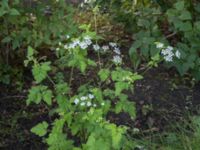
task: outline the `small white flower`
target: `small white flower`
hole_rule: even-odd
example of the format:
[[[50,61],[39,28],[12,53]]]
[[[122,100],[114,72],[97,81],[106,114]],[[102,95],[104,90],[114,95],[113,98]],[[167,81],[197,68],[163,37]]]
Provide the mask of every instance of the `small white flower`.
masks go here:
[[[179,60],[181,55],[178,49],[175,54],[175,55]]]
[[[74,42],[74,46],[75,44],[76,46],[80,44],[80,40],[79,39],[75,39],[77,40],[74,40],[73,44]]]
[[[84,41],[88,46],[92,44],[91,37],[89,36],[85,36],[84,39]]]
[[[102,102],[101,105],[104,106],[105,104],[106,103]]]
[[[94,95],[90,94],[87,96],[91,99],[95,98],[94,97]]]
[[[94,44],[96,45],[93,45],[93,49],[96,51],[100,50],[100,46],[98,44]]]
[[[74,101],[75,104],[77,105],[79,103],[79,99],[77,97]]]
[[[173,60],[173,57],[169,55],[165,56],[164,57],[165,61],[170,62],[174,61]]]
[[[156,47],[159,49],[164,47],[164,44],[162,43],[158,43],[160,42],[156,43]]]
[[[84,3],[81,3],[80,7],[83,7],[84,5]]]
[[[76,46],[76,44],[74,43],[70,43],[68,48],[70,49],[74,49]]]
[[[112,42],[111,42],[108,44],[112,47],[116,47],[118,45],[116,43]]]
[[[114,52],[119,55],[121,54],[121,52],[119,48],[115,47]]]
[[[117,55],[118,56],[114,56],[113,58],[113,62],[117,64],[123,63],[122,62],[122,58],[121,57]]]
[[[103,51],[105,52],[109,50],[109,46],[105,45],[103,46],[102,47]]]
[[[83,101],[87,99],[87,97],[86,96],[82,96],[80,99]]]
[[[85,49],[89,46],[84,42],[80,42],[79,47],[80,45],[81,49]]]
[[[161,54],[165,56],[165,55],[169,55],[173,56],[174,55],[171,49],[167,48],[165,50],[164,48],[161,52]]]
[[[81,102],[80,106],[81,104],[81,106],[85,106],[85,102]]]
[[[68,49],[68,45],[67,44],[63,46],[65,47],[63,48]]]
[[[61,44],[63,43],[59,42],[59,46],[63,45]]]
[[[89,107],[93,104],[91,102],[87,102],[87,106]]]
[[[97,107],[97,105],[95,104],[93,104],[93,107]]]
[[[69,39],[71,37],[68,35],[66,35],[66,39]]]
[[[173,47],[172,46],[168,46],[167,49],[167,50],[172,51],[173,49]]]
[[[60,49],[61,48],[56,48],[56,51],[59,51]]]

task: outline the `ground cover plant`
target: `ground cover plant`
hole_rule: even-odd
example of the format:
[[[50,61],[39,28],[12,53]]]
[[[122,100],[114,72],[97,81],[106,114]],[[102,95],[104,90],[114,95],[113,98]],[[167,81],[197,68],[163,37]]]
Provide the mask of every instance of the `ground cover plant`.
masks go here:
[[[25,1],[13,0],[15,1],[4,0],[0,1],[0,38],[1,44],[0,49],[0,114],[0,135],[0,149],[29,149],[70,150],[131,150],[135,149],[160,150],[199,149],[199,83],[199,37],[200,33],[199,26],[200,3],[195,0],[171,0],[167,2],[163,0],[159,1],[155,0],[126,0],[122,1],[114,0],[109,1],[103,0],[87,0],[81,1],[75,0]]]

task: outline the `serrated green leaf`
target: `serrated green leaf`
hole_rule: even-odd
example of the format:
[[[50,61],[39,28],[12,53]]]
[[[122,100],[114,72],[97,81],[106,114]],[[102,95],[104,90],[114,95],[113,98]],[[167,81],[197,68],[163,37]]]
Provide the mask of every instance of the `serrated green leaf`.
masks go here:
[[[70,89],[67,83],[59,83],[61,84],[57,84],[56,87],[56,93],[59,94],[67,94],[68,93]]]
[[[129,114],[132,118],[135,118],[136,116],[136,110],[135,103],[127,101],[123,108],[123,110]]]
[[[28,105],[32,102],[37,103],[35,104],[39,104],[40,103],[42,99],[41,88],[40,86],[34,86],[36,87],[32,87],[29,91],[28,98],[26,102],[27,102],[27,106]]]
[[[116,82],[115,85],[115,95],[117,95],[117,96],[121,94],[122,91],[126,89],[127,91],[129,88],[129,84],[128,84],[125,82]]]
[[[13,39],[9,36],[6,37],[0,42],[4,43],[8,43]]]
[[[31,132],[41,137],[45,135],[47,133],[48,123],[46,121],[42,121],[44,122],[38,124],[34,127],[31,129]]]
[[[52,103],[52,97],[53,95],[51,90],[47,90],[43,92],[42,95],[44,101],[49,105],[53,104]]]
[[[143,79],[143,76],[140,75],[136,73],[132,76],[133,81],[134,80],[135,81]]]
[[[33,56],[34,52],[34,49],[33,48],[29,46],[28,49],[27,56],[28,58]]]
[[[110,73],[109,69],[101,69],[98,74],[102,82],[103,81],[104,81],[109,77]]]
[[[51,62],[46,62],[39,64],[35,64],[33,67],[32,71],[35,81],[38,83],[42,82],[47,76],[47,72],[51,70],[50,63]]]

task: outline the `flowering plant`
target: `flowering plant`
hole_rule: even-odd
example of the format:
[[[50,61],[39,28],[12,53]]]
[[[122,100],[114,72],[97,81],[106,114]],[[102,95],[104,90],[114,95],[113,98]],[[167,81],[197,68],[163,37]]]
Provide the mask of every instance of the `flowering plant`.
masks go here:
[[[31,47],[28,48],[27,60],[25,61],[25,65],[32,64],[32,71],[36,84],[29,91],[27,102],[27,104],[35,103],[38,104],[44,101],[50,108],[55,107],[54,114],[58,117],[52,122],[43,121],[31,129],[31,131],[39,136],[44,137],[45,141],[48,145],[50,150],[61,149],[77,150],[81,149],[88,150],[98,150],[103,149],[108,150],[112,149],[114,150],[127,149],[129,141],[126,136],[126,131],[128,127],[124,126],[118,126],[110,122],[107,118],[108,112],[120,113],[121,112],[127,112],[133,120],[135,117],[135,107],[134,103],[129,101],[125,91],[132,90],[136,80],[142,79],[142,76],[139,75],[121,67],[123,63],[122,59],[122,55],[118,44],[111,42],[106,45],[100,46],[97,41],[98,37],[95,33],[90,31],[87,25],[80,26],[82,33],[78,38],[73,38],[67,35],[58,43],[54,52],[58,59],[54,63],[37,58],[36,51]],[[106,67],[102,61],[101,63],[101,54],[105,53],[109,53],[113,56],[113,60],[109,62],[109,67]],[[79,84],[78,89],[72,89],[74,81],[79,75],[79,74],[89,79],[84,83]],[[89,66],[95,67],[100,66],[95,78],[96,82],[94,82],[92,77],[88,77],[88,71],[86,70],[93,69]],[[99,60],[93,60],[89,58],[88,53],[97,53]],[[71,70],[70,77],[64,74],[65,69]],[[49,79],[52,86],[47,84]],[[79,142],[72,139],[76,138]],[[57,71],[61,69],[64,72]],[[79,73],[74,74],[75,71]]]

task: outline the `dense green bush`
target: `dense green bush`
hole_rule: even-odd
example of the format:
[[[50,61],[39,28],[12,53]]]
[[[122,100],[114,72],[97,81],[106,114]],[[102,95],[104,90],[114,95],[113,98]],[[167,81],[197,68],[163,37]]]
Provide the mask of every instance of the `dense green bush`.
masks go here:
[[[76,31],[76,27],[74,23],[72,14],[73,12],[72,8],[68,2],[67,4],[64,0],[58,1],[53,0],[44,2],[36,1],[22,1],[16,0],[12,1],[6,0],[2,0],[0,3],[0,38],[1,44],[0,57],[1,69],[5,68],[5,66],[9,66],[11,69],[10,70],[4,69],[4,74],[0,75],[1,82],[6,77],[6,83],[11,83],[10,78],[15,73],[11,70],[15,70],[22,64],[27,52],[26,50],[28,45],[38,48],[44,53],[53,46],[62,38],[61,35],[70,34],[74,33]]]
[[[155,42],[161,42],[173,47],[180,51],[180,59],[176,59],[171,62],[167,62],[166,65],[169,67],[176,67],[180,75],[184,75],[189,72],[196,80],[199,80],[199,72],[200,74],[199,65],[199,45],[198,39],[200,35],[199,30],[199,14],[200,3],[194,0],[184,1],[159,1],[155,0],[133,1],[134,0],[116,1],[114,0],[109,3],[101,0],[102,7],[109,6],[111,14],[113,14],[114,19],[117,21],[123,22],[126,26],[128,30],[133,33],[134,42],[130,50],[130,56],[132,60],[135,70],[137,68],[141,61],[148,61],[152,57],[156,55],[162,51],[156,48]]]

